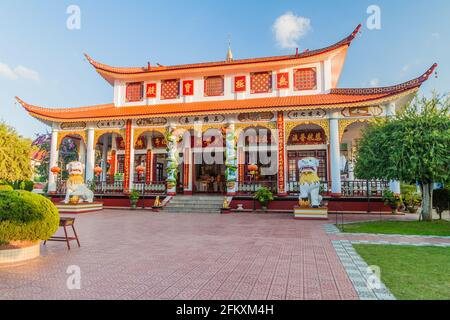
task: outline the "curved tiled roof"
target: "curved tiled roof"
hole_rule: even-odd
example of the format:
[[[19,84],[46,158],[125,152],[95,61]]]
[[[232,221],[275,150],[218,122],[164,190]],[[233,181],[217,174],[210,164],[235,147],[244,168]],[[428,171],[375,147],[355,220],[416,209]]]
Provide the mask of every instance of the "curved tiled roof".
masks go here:
[[[208,62],[202,63],[188,64],[169,66],[158,66],[154,67],[150,65],[146,67],[113,67],[93,60],[89,55],[85,54],[85,56],[91,65],[98,70],[119,74],[135,74],[152,73],[166,71],[189,69],[195,68],[214,67],[226,66],[244,64],[279,61],[303,58],[306,58],[328,52],[346,45],[349,45],[361,29],[361,24],[356,27],[356,28],[351,34],[344,39],[330,46],[320,49],[308,51],[292,55],[278,56],[258,58],[244,59],[228,61]]]

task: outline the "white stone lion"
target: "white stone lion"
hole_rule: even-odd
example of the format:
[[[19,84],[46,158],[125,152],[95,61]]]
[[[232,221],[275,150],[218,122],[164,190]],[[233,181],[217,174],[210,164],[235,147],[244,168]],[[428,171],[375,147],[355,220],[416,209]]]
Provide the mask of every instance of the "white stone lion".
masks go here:
[[[321,205],[322,198],[320,195],[320,179],[317,173],[317,171],[319,164],[319,160],[315,158],[311,157],[307,157],[302,159],[298,161],[298,166],[300,174],[300,189],[299,202],[304,203],[309,202],[313,208],[317,208]]]
[[[69,173],[69,177],[66,183],[66,194],[65,198],[64,203],[68,204],[71,197],[79,197],[79,203],[86,202],[91,203],[93,202],[94,194],[84,183],[83,172],[83,163],[75,161],[69,163],[66,167]]]

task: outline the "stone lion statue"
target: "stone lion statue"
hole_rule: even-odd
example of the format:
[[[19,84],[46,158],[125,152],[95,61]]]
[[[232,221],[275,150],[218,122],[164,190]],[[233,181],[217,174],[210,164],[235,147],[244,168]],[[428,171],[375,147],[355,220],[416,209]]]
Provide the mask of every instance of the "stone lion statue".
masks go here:
[[[86,202],[91,203],[93,202],[94,194],[84,183],[83,172],[83,163],[75,161],[69,163],[66,167],[69,173],[69,177],[66,183],[66,194],[65,198],[64,203],[69,204],[71,197],[79,197],[79,203]]]
[[[304,206],[308,204],[313,208],[317,208],[321,205],[322,198],[320,195],[320,179],[317,173],[317,171],[319,164],[319,160],[315,158],[311,157],[307,157],[302,159],[298,161],[298,166],[300,174],[300,191],[299,202],[300,206]]]

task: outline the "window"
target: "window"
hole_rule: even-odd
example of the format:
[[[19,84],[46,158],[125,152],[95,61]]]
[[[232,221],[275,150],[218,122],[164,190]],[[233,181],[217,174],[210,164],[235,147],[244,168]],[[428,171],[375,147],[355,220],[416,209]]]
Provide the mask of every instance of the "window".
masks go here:
[[[298,161],[306,157],[313,157],[319,159],[318,175],[322,181],[327,181],[327,151],[323,150],[307,150],[303,151],[288,151],[288,174],[289,182],[298,182],[300,177],[298,167]]]
[[[259,72],[255,73],[251,73],[251,93],[265,93],[272,92],[272,73],[270,72]]]
[[[175,99],[179,98],[180,92],[180,81],[177,79],[173,79],[171,80],[163,80],[161,83],[161,99]]]
[[[204,95],[208,97],[209,96],[220,96],[224,95],[224,80],[223,76],[213,76],[209,77],[206,77],[204,81]]]
[[[314,68],[305,68],[301,69],[298,69],[294,71],[294,86],[295,90],[299,91],[300,90],[316,90],[317,88],[317,82],[316,69]]]
[[[126,102],[134,102],[141,101],[143,100],[144,84],[141,82],[135,82],[133,83],[127,83],[126,88]]]

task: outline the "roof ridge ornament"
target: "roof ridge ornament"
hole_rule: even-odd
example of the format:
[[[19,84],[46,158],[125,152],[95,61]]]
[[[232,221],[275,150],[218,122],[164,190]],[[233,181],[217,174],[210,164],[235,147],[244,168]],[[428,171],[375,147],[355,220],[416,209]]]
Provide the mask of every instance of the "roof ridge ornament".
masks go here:
[[[226,60],[226,62],[232,62],[233,60],[233,55],[231,47],[231,35],[228,35],[228,50]]]

